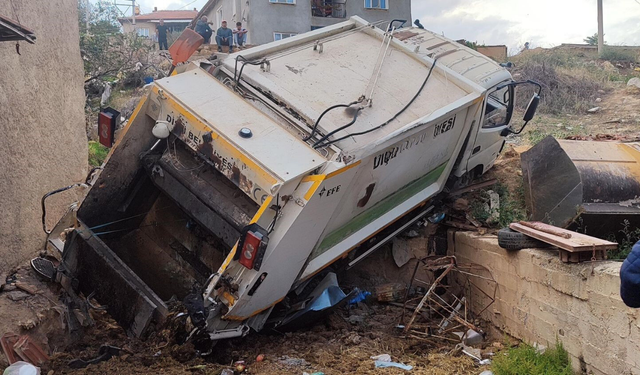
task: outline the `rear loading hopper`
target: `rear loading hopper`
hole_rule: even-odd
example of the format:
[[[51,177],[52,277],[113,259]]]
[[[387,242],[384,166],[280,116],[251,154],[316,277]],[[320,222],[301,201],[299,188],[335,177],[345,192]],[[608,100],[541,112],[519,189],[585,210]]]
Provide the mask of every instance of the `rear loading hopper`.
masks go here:
[[[603,236],[618,233],[626,219],[632,224],[640,221],[640,210],[636,201],[640,196],[640,145],[636,143],[624,143],[560,140],[549,136],[521,156],[526,204],[532,220],[547,222],[558,226],[584,230],[589,234]]]

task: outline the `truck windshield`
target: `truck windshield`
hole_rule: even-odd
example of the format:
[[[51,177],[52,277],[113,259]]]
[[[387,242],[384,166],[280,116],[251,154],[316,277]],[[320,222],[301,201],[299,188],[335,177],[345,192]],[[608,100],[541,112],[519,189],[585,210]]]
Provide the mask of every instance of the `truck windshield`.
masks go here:
[[[483,128],[491,128],[509,125],[513,110],[513,86],[509,85],[499,90],[495,90],[489,93],[486,103],[486,105]]]

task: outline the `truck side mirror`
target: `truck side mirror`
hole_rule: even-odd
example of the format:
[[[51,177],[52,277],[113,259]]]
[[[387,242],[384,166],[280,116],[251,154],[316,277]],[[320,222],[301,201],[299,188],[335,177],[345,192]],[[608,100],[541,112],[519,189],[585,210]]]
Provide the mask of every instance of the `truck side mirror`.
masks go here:
[[[526,110],[525,114],[523,118],[524,121],[527,122],[531,121],[535,115],[538,106],[540,101],[540,96],[536,93],[535,92],[529,103]]]

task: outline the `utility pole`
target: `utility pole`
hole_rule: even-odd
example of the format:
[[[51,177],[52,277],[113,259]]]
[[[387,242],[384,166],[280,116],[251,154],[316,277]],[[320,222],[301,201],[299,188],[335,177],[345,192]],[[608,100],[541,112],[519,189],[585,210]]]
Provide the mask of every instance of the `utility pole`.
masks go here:
[[[604,42],[603,19],[603,0],[597,0],[598,22],[598,53],[599,57],[604,51]]]
[[[136,16],[135,11],[136,13],[135,4],[135,0],[131,0],[132,4],[132,23],[134,26],[134,30],[135,28],[135,23],[136,25],[135,18]],[[602,0],[598,0],[600,1]]]
[[[86,29],[86,33],[89,34],[90,26],[90,5],[89,0],[86,0],[85,3],[85,17]]]

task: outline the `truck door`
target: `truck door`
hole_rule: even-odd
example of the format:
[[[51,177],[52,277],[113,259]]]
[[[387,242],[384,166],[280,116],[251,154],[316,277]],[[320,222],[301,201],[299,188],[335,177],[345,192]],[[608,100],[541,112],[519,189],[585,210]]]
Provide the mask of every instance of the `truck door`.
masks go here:
[[[490,89],[485,100],[484,114],[482,118],[482,126],[478,132],[467,167],[468,171],[474,170],[477,166],[482,166],[482,173],[491,168],[501,149],[505,138],[500,133],[509,125],[513,112],[513,105],[514,91],[513,86],[509,85],[497,90],[494,88]]]

